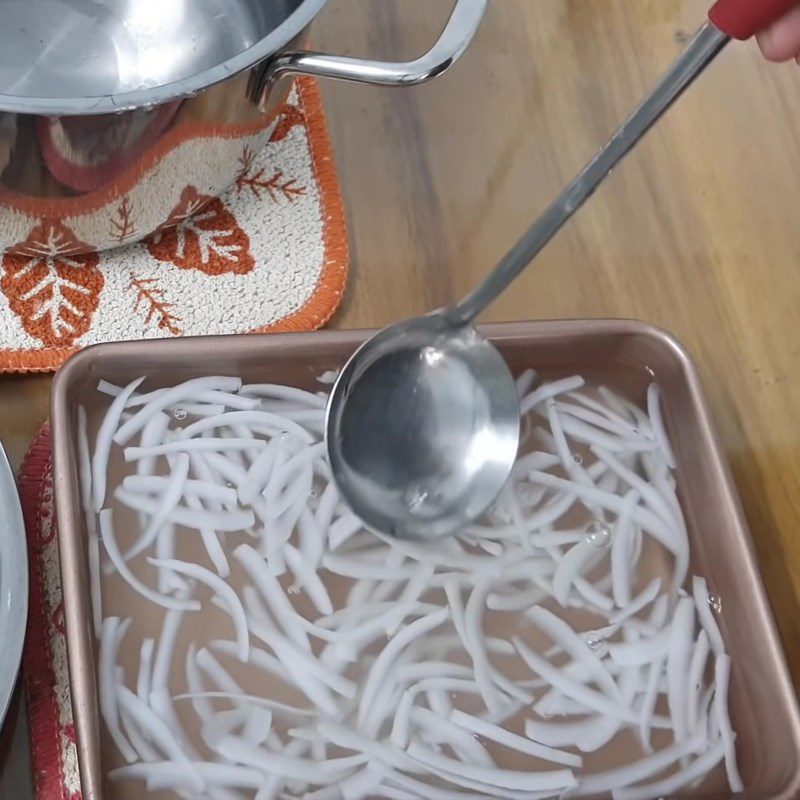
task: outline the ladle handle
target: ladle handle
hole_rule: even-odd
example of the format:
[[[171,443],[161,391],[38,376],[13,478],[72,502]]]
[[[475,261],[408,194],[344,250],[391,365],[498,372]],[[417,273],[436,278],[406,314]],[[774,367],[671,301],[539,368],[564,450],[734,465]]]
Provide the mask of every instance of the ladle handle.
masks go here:
[[[664,77],[593,159],[534,223],[481,285],[459,303],[445,312],[447,320],[457,326],[469,324],[495,299],[509,286],[591,196],[605,178],[703,71],[729,41],[729,36],[710,22],[703,26]],[[746,0],[752,5],[766,0]]]
[[[449,321],[457,326],[470,323],[511,284],[594,192],[607,176],[714,59],[731,38],[748,39],[771,24],[797,4],[797,0],[718,0],[709,13],[709,22],[704,25],[682,54],[654,89],[595,157],[536,221],[481,285],[454,307],[445,312]]]

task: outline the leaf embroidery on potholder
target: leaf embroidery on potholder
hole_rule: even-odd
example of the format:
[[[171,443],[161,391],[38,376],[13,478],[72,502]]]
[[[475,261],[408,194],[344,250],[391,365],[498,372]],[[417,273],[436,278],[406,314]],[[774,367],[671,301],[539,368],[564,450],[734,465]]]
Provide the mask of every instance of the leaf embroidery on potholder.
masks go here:
[[[287,137],[294,127],[305,124],[304,115],[298,106],[287,102],[283,107],[277,123],[270,138],[270,142],[280,142],[287,138]]]
[[[7,298],[12,311],[19,317],[26,333],[50,346],[69,346],[90,329],[92,318],[99,304],[104,284],[103,274],[98,267],[99,258],[96,252],[76,254],[87,249],[87,245],[76,238],[72,230],[60,221],[43,220],[33,228],[25,241],[16,246],[14,254],[5,253],[2,260],[3,272],[0,287]]]
[[[195,187],[189,186],[183,192],[179,202],[166,225],[172,226],[153,235],[147,243],[147,250],[158,260],[171,263],[181,269],[197,269],[209,275],[219,275],[228,273],[243,274],[253,270],[255,263],[250,251],[250,239],[221,199],[199,193]]]

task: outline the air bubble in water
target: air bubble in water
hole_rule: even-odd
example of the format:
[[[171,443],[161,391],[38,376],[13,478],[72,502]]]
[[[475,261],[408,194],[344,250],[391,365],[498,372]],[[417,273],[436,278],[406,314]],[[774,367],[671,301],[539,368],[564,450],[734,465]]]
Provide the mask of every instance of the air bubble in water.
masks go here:
[[[592,545],[599,548],[605,547],[610,543],[612,535],[610,529],[605,523],[598,521],[594,521],[588,526],[586,540]]]
[[[588,647],[593,650],[598,650],[603,646],[604,640],[597,632],[589,632],[584,635],[584,641],[587,646]]]
[[[300,594],[300,587],[294,584],[288,588],[288,593],[295,596]]]
[[[290,440],[290,435],[288,431],[282,431],[280,435],[281,440],[286,441]]]
[[[186,420],[188,416],[188,412],[183,408],[177,408],[173,410],[173,419],[180,421]]]
[[[708,599],[709,605],[714,612],[718,614],[722,613],[722,598],[718,595],[714,593],[709,593]]]
[[[583,461],[582,457],[577,454],[573,456],[573,460],[576,464],[581,465]]]
[[[309,496],[310,498],[314,498],[318,495],[317,494],[316,490],[312,489],[311,491],[310,489]]]

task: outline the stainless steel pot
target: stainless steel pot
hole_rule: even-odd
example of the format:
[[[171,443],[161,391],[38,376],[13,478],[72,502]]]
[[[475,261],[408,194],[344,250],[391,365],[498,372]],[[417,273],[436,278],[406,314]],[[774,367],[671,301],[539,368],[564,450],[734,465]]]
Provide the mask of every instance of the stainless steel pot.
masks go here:
[[[411,62],[387,63],[304,51],[309,25],[328,0],[0,0],[0,251],[29,253],[41,245],[76,254],[132,243],[177,222],[199,206],[185,200],[216,196],[232,183],[241,170],[245,147],[252,153],[268,140],[290,89],[284,76],[307,75],[391,86],[415,85],[441,74],[459,57],[475,34],[489,0],[458,0],[441,37],[425,55]]]

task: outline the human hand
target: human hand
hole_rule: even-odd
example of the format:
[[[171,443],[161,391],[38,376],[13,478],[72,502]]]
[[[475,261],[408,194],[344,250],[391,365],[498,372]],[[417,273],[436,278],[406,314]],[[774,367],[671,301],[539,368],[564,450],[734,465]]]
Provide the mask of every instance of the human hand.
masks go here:
[[[786,61],[793,58],[800,63],[800,3],[776,22],[757,35],[757,39],[762,52],[768,60],[778,62]]]

